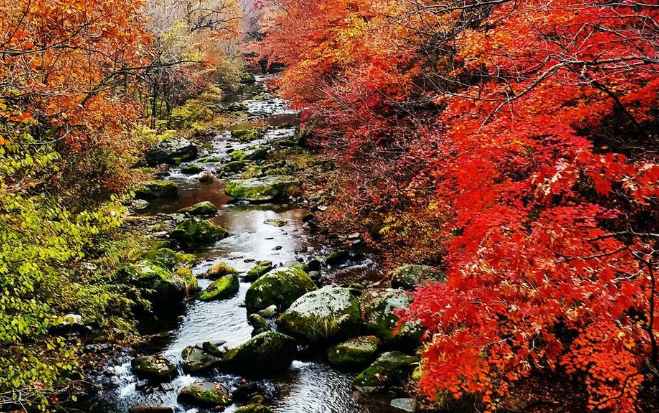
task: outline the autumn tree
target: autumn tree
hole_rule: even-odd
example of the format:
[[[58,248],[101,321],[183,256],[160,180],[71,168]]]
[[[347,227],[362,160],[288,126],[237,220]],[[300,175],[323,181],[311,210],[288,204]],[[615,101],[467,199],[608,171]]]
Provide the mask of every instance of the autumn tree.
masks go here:
[[[520,378],[550,370],[581,377],[590,395],[589,408],[634,411],[640,389],[658,372],[656,296],[657,207],[657,107],[659,80],[657,6],[645,2],[527,1],[322,1],[285,0],[274,4],[274,20],[263,46],[264,54],[276,56],[289,66],[281,82],[283,92],[304,109],[306,118],[317,125],[328,146],[342,148],[346,168],[357,168],[347,198],[352,210],[368,216],[373,210],[385,216],[435,217],[444,241],[436,245],[449,281],[420,288],[409,316],[421,320],[427,328],[420,391],[431,399],[471,396],[495,410]]]

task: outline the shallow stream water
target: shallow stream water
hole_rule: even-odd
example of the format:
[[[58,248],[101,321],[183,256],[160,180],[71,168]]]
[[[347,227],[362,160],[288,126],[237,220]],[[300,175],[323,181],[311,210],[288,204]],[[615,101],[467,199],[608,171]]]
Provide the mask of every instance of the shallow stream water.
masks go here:
[[[215,263],[224,261],[242,272],[251,269],[254,260],[270,260],[276,267],[295,259],[308,259],[322,256],[323,249],[310,233],[302,219],[308,212],[293,205],[279,204],[251,205],[231,202],[223,190],[225,179],[218,179],[210,184],[199,183],[199,175],[183,175],[180,166],[172,169],[166,179],[179,183],[180,196],[177,200],[153,205],[149,213],[173,213],[179,209],[203,201],[211,201],[220,209],[212,221],[228,229],[232,236],[196,252],[201,261],[192,269],[195,274],[202,274]],[[275,412],[296,413],[335,413],[402,412],[390,405],[393,395],[366,396],[353,392],[350,385],[354,375],[332,369],[320,357],[308,355],[309,359],[296,360],[286,373],[260,382],[262,388],[267,389],[268,404]],[[241,283],[239,294],[231,299],[207,302],[195,300],[188,303],[182,315],[169,321],[165,320],[145,327],[160,336],[144,354],[161,353],[175,363],[181,363],[181,352],[185,347],[208,341],[226,341],[227,348],[240,345],[250,338],[252,329],[248,324],[246,310],[241,306],[249,283]],[[200,379],[183,373],[170,383],[150,388],[130,372],[130,357],[128,355],[103,371],[104,386],[86,405],[85,410],[94,413],[125,413],[135,405],[170,406],[177,412],[202,412],[205,410],[179,404],[176,399],[179,389]],[[294,136],[296,129],[290,126],[295,114],[284,101],[266,95],[264,100],[243,100],[250,115],[250,122],[238,128],[269,125],[270,129],[264,138],[257,142],[241,143],[231,139],[230,132],[219,133],[208,140],[208,152],[193,163],[203,166],[206,171],[216,172],[226,160],[231,149],[241,149],[251,146],[266,146],[273,140]],[[367,259],[348,268],[323,270],[323,283],[330,284],[342,270],[368,273],[373,264]],[[217,372],[202,377],[207,380],[235,383],[241,378]],[[272,219],[280,219],[287,223],[279,228],[265,222]],[[211,282],[199,279],[201,287],[205,288]],[[239,406],[234,405],[227,407],[226,412],[232,412]],[[219,162],[203,162],[204,158],[217,159]]]

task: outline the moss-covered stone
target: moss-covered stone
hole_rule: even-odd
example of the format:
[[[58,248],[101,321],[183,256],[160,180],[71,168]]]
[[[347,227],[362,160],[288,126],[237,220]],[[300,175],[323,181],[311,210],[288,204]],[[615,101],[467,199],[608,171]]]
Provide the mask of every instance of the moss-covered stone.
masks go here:
[[[153,166],[164,163],[173,164],[177,164],[185,160],[190,160],[196,158],[198,154],[198,148],[188,140],[184,138],[169,138],[160,142],[147,152],[146,159],[148,165]]]
[[[238,139],[244,142],[248,142],[262,138],[265,134],[265,130],[257,128],[251,129],[243,129],[230,131],[233,138]]]
[[[363,336],[354,338],[330,347],[327,352],[328,361],[331,365],[341,369],[348,370],[362,368],[372,362],[377,354],[380,342],[378,338],[374,336]]]
[[[168,381],[176,377],[178,373],[175,365],[161,355],[155,355],[151,356],[142,356],[134,358],[131,362],[131,370],[138,377],[155,381]]]
[[[211,215],[216,214],[218,210],[212,202],[208,201],[202,201],[191,206],[178,210],[179,213],[186,213],[192,215]]]
[[[168,248],[161,248],[154,250],[150,251],[143,257],[146,259],[158,263],[167,268],[172,269],[177,263],[177,257],[176,253],[172,250]]]
[[[197,293],[200,289],[199,284],[197,279],[190,268],[184,267],[178,267],[175,271],[175,276],[182,280],[185,286],[186,296],[190,297]]]
[[[256,314],[249,315],[247,320],[249,324],[253,328],[252,337],[262,333],[268,332],[273,330],[272,329],[266,320],[261,316]]]
[[[169,199],[178,197],[178,183],[167,181],[152,181],[140,185],[134,189],[135,198],[148,200],[161,199]]]
[[[297,343],[292,337],[276,332],[266,332],[253,337],[244,344],[228,351],[223,358],[223,365],[236,372],[251,377],[266,377],[287,370],[290,365],[297,355]]]
[[[182,167],[181,172],[184,174],[191,175],[196,174],[201,172],[205,169],[199,165],[195,164],[189,164]]]
[[[184,246],[196,245],[213,242],[227,237],[229,234],[227,230],[208,221],[195,218],[189,218],[181,222],[171,234],[171,238],[174,239]]]
[[[182,352],[182,365],[185,372],[189,374],[195,374],[207,371],[215,367],[221,363],[222,355],[213,354],[210,352],[205,351],[203,347],[195,346],[191,346],[185,348]]]
[[[196,263],[197,259],[197,258],[194,254],[184,253],[178,252],[177,254],[176,252],[176,257],[177,263],[178,263],[186,265],[192,265]]]
[[[362,325],[362,319],[359,301],[347,288],[340,288],[326,287],[319,290],[307,293],[296,300],[278,319],[278,326],[281,331],[303,341],[313,343],[326,342],[331,339],[348,337],[359,333]]]
[[[235,268],[224,262],[220,262],[215,264],[205,272],[204,278],[215,279],[228,275],[240,273]]]
[[[236,150],[233,150],[229,155],[231,158],[233,162],[239,162],[244,160],[245,156],[245,151],[243,150],[238,150],[240,149]]]
[[[412,290],[427,281],[446,281],[446,276],[441,271],[429,266],[421,265],[404,265],[396,268],[389,273],[392,288],[401,288],[407,290]]]
[[[273,411],[268,407],[261,404],[252,404],[244,406],[243,406],[235,410],[235,413],[273,413]]]
[[[234,173],[244,170],[248,164],[244,161],[231,161],[233,162],[229,162],[225,165],[224,166],[222,170],[225,172]]]
[[[358,375],[353,382],[353,388],[365,392],[375,392],[387,389],[388,387],[400,385],[406,379],[418,360],[414,357],[412,357],[400,352],[389,352],[383,354],[372,364]]]
[[[253,313],[266,308],[274,304],[281,310],[288,308],[294,301],[303,295],[311,291],[316,290],[316,287],[307,273],[300,269],[281,269],[267,274],[255,281],[247,291],[245,301],[248,313]]]
[[[248,271],[244,277],[245,280],[251,282],[256,280],[272,270],[274,264],[270,261],[259,261],[256,266],[255,266]]]
[[[403,290],[389,290],[381,296],[376,298],[372,303],[365,308],[365,325],[367,330],[382,339],[388,345],[405,349],[413,349],[418,347],[420,338],[423,334],[424,330],[420,323],[416,322],[406,322],[398,329],[399,318],[395,313],[397,309],[407,309],[411,303],[411,297]]]
[[[265,148],[258,148],[246,151],[245,151],[243,160],[253,161],[268,159],[269,154],[269,150]]]
[[[350,252],[346,250],[338,250],[327,255],[325,260],[328,265],[336,265],[341,263],[345,261],[350,258]]]
[[[142,296],[151,302],[156,308],[170,306],[171,304],[183,301],[186,295],[186,286],[184,280],[174,275],[171,270],[156,262],[148,260],[142,260],[135,263],[127,265],[118,272],[118,276],[122,279],[133,284],[141,290]]]
[[[238,278],[234,273],[220,278],[210,284],[206,290],[199,295],[199,299],[203,301],[207,301],[223,299],[231,297],[238,293],[239,289],[239,282]]]
[[[289,190],[293,187],[299,186],[299,182],[295,177],[289,176],[266,176],[268,177],[236,180],[230,182],[226,185],[225,190],[226,194],[238,199],[254,202],[263,202],[275,200],[283,198]]]
[[[178,401],[191,404],[210,407],[221,406],[227,406],[231,404],[232,400],[230,392],[223,384],[206,382],[197,382],[189,386],[183,388],[178,395]]]

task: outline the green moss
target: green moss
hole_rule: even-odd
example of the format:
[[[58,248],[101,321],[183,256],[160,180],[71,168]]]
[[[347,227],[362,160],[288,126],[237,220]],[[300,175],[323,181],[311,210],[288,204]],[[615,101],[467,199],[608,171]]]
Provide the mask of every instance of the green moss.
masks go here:
[[[191,296],[200,290],[197,278],[194,275],[191,269],[184,267],[180,267],[175,270],[175,275],[181,279],[185,285],[186,295]]]
[[[192,385],[185,387],[181,390],[178,396],[178,400],[182,402],[207,406],[226,406],[232,404],[232,399],[227,389],[219,383],[197,382]]]
[[[389,277],[391,281],[392,288],[402,288],[408,290],[414,289],[425,282],[432,280],[435,281],[445,281],[446,277],[444,273],[432,267],[423,265],[402,265],[390,272]]]
[[[248,142],[262,138],[265,134],[265,131],[263,129],[256,128],[252,129],[248,129],[234,130],[231,133],[232,137],[240,140],[244,142]]]
[[[144,199],[148,200],[174,198],[178,196],[178,183],[167,181],[153,181],[142,184],[134,189],[135,197],[137,199]]]
[[[245,151],[241,150],[235,150],[230,153],[231,160],[235,162],[238,161],[243,161],[245,158]]]
[[[276,305],[281,310],[287,308],[298,298],[308,292],[316,290],[316,287],[307,273],[300,269],[284,269],[269,273],[258,279],[248,290],[246,294],[245,302],[248,312],[251,313],[264,309],[272,305]]]
[[[195,174],[202,172],[205,169],[199,165],[195,164],[191,164],[184,166],[181,170],[182,173],[190,175]]]
[[[344,369],[348,369],[359,368],[369,364],[373,360],[377,353],[379,345],[379,341],[377,337],[373,336],[366,336],[362,337],[357,337],[330,347],[327,352],[328,361],[332,365]]]
[[[380,391],[385,389],[390,386],[399,385],[404,381],[413,368],[413,364],[417,362],[417,359],[400,352],[390,352],[383,354],[370,366],[359,374],[353,381],[353,387],[361,391],[368,392]]]
[[[259,404],[252,404],[244,406],[243,406],[235,410],[235,413],[273,413],[271,409],[266,406]]]
[[[197,258],[194,254],[182,253],[178,252],[177,254],[176,252],[176,258],[177,262],[178,262],[185,265],[193,265],[197,262]]]
[[[177,261],[176,253],[172,250],[168,248],[161,248],[148,252],[144,257],[145,259],[153,261],[162,265],[170,269],[176,265]]]
[[[203,201],[193,205],[189,207],[183,208],[178,210],[179,213],[187,213],[191,215],[211,215],[216,214],[218,210],[212,202],[208,201]]]
[[[224,171],[233,173],[238,172],[246,168],[247,163],[243,161],[232,161],[223,166],[223,171]]]
[[[267,273],[272,270],[274,264],[270,261],[259,261],[256,266],[250,269],[244,277],[246,281],[254,281]]]
[[[225,193],[230,196],[236,198],[254,202],[262,202],[282,198],[286,192],[288,188],[299,185],[299,181],[293,177],[287,176],[270,176],[262,178],[256,178],[239,180],[235,180],[228,183],[225,188]]]
[[[239,281],[237,276],[232,274],[222,277],[210,284],[208,288],[199,295],[199,299],[203,301],[208,301],[228,298],[238,293],[239,289]]]
[[[177,376],[178,374],[176,367],[162,355],[156,355],[154,356],[145,356],[137,357],[131,361],[131,369],[136,376],[156,381],[165,381],[170,380]]]
[[[294,339],[286,335],[275,332],[267,332],[258,335],[252,338],[242,345],[228,351],[224,356],[222,361],[223,365],[236,372],[242,374],[252,377],[264,377],[284,371],[288,368],[297,355],[297,344]]]
[[[171,238],[185,246],[196,245],[213,242],[230,236],[227,230],[208,221],[195,218],[190,218],[181,222],[171,234]]]
[[[240,272],[228,264],[224,262],[219,262],[211,267],[205,274],[206,277],[213,279],[228,275],[238,274]]]

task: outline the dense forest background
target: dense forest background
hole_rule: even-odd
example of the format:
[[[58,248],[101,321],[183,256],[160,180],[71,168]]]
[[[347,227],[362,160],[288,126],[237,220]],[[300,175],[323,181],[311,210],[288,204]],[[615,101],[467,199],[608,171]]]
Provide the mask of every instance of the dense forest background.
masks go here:
[[[622,412],[641,411],[656,394],[659,360],[656,275],[659,233],[658,197],[659,6],[653,1],[515,0],[277,0],[240,4],[232,0],[29,0],[0,3],[0,242],[0,406],[20,403],[45,407],[64,394],[62,389],[80,380],[80,345],[56,334],[69,313],[79,314],[102,328],[108,340],[132,340],[135,307],[148,306],[133,287],[116,276],[121,265],[139,253],[139,239],[125,236],[121,228],[131,185],[147,172],[136,168],[145,149],[182,128],[194,135],[217,127],[207,108],[240,83],[245,57],[286,65],[274,87],[299,110],[312,142],[340,161],[330,183],[336,197],[324,215],[326,224],[354,227],[380,252],[385,265],[416,261],[442,268],[448,281],[428,284],[417,290],[408,318],[420,320],[427,329],[416,391],[430,400],[470,398],[495,411],[515,387],[533,377],[555,375],[575,381],[593,410]]]

